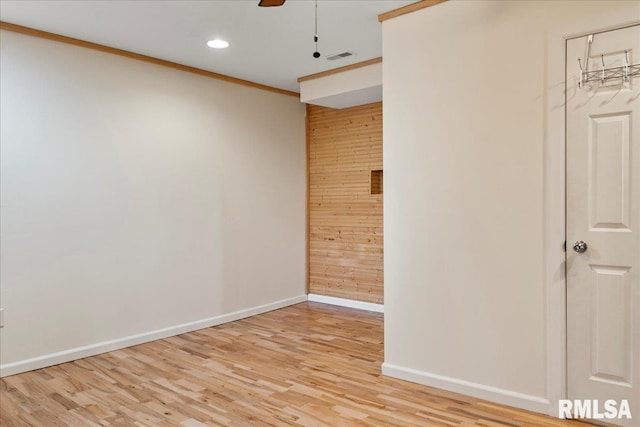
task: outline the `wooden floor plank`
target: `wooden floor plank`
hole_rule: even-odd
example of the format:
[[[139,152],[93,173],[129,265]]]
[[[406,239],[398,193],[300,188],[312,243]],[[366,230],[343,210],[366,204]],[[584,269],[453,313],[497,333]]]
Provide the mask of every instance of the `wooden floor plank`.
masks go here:
[[[4,378],[0,382],[0,425],[5,426],[241,426],[438,426],[451,427],[496,426],[579,427],[587,424],[559,420],[383,376],[380,372],[383,356],[383,314],[312,303],[303,303],[253,317],[48,368]]]

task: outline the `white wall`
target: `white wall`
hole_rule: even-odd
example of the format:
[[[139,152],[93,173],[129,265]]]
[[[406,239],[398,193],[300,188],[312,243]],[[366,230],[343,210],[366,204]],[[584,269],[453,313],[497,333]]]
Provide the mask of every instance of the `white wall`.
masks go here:
[[[545,412],[550,406],[547,384],[543,230],[543,159],[545,94],[546,39],[548,30],[560,27],[563,23],[639,3],[631,2],[452,1],[383,22],[383,58],[385,198],[384,226],[385,230],[385,373],[407,379]]]
[[[300,95],[301,101],[310,104],[339,109],[382,101],[382,63],[376,63],[369,65],[336,73],[300,82]]]
[[[5,311],[5,326],[1,331],[1,361],[4,375],[81,355],[220,322],[230,312],[235,317],[289,303],[305,294],[305,161],[304,106],[295,98],[233,84],[99,52],[3,31],[1,35],[1,139],[2,249],[1,304]]]

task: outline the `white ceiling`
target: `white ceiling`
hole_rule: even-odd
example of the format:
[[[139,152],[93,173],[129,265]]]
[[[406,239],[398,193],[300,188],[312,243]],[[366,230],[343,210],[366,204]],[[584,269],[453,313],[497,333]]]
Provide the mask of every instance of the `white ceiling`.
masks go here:
[[[374,58],[381,56],[381,26],[377,19],[378,14],[412,3],[415,0],[318,0],[318,26],[320,59],[314,59],[314,0],[288,0],[283,7],[261,8],[257,6],[258,0],[162,1],[119,0],[114,1],[76,0],[0,0],[0,20],[97,43],[292,91],[298,91],[298,77]],[[207,40],[221,38],[230,42],[231,46],[223,51],[206,47]],[[329,62],[325,57],[348,50],[355,52],[356,56]]]

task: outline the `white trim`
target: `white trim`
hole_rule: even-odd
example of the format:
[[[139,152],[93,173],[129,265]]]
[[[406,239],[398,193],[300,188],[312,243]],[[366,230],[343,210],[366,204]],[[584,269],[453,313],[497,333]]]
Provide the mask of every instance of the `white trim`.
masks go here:
[[[395,365],[386,362],[382,364],[382,373],[385,375],[420,384],[457,393],[535,412],[546,412],[550,404],[549,400],[543,397],[534,396],[512,391],[440,375],[425,372]]]
[[[0,365],[0,377],[3,377],[67,362],[156,340],[222,324],[234,321],[299,303],[307,301],[307,295],[302,295],[226,314],[143,333],[104,342],[89,345],[11,363]]]
[[[308,294],[308,301],[312,302],[316,302],[346,307],[354,308],[364,310],[377,312],[384,313],[384,305],[375,303],[365,302],[335,297],[321,295],[315,294]]]
[[[558,416],[557,402],[567,396],[566,372],[567,367],[566,354],[566,302],[565,253],[561,248],[566,235],[566,218],[565,205],[566,193],[565,170],[565,100],[564,96],[566,40],[594,33],[606,31],[640,23],[640,7],[637,5],[610,13],[593,16],[581,21],[567,23],[547,33],[547,63],[545,79],[546,104],[544,150],[544,272],[546,303],[546,323],[547,395],[549,399],[549,406],[545,412],[552,416]]]

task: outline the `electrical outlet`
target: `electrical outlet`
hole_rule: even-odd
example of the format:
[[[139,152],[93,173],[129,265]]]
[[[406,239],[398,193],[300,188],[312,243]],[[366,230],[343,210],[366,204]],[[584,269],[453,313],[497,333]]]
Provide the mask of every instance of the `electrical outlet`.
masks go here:
[[[4,309],[2,308],[0,308],[0,328],[3,328],[4,326]]]

